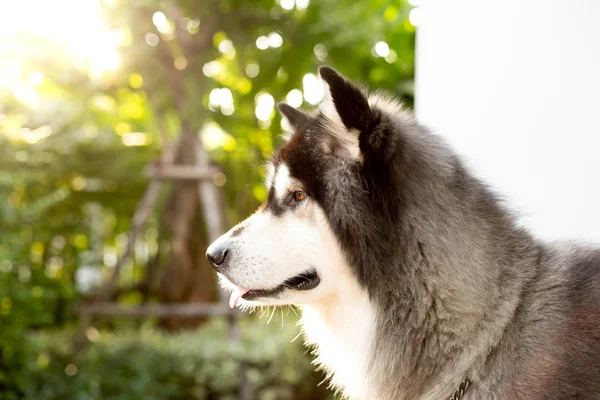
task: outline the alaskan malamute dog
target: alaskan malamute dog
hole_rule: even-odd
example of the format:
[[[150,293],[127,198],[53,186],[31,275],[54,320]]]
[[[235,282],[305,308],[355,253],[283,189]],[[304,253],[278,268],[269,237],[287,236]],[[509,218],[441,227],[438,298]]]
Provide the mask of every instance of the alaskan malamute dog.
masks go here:
[[[348,398],[385,400],[444,399],[482,400],[491,399],[529,400],[600,399],[600,250],[572,244],[541,243],[520,226],[487,186],[473,177],[453,151],[438,137],[429,132],[395,101],[380,92],[369,94],[328,67],[321,67],[320,74],[329,87],[330,98],[317,112],[306,114],[282,103],[278,107],[295,131],[274,155],[268,169],[268,198],[258,211],[210,245],[207,255],[226,287],[232,290],[230,306],[299,305],[303,310],[301,319],[307,342],[315,347],[316,361],[328,372],[332,385]]]

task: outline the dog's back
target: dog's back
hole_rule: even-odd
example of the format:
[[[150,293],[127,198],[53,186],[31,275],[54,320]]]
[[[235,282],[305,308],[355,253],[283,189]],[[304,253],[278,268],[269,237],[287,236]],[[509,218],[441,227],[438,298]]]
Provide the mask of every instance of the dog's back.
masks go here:
[[[490,380],[490,393],[494,393],[492,387],[497,385],[501,392],[507,393],[506,398],[531,399],[600,399],[600,250],[587,249],[572,245],[545,246],[545,254],[539,260],[537,277],[530,283],[525,291],[513,323],[507,327],[506,338],[498,348],[496,361],[491,356],[488,371],[505,371],[494,380]]]

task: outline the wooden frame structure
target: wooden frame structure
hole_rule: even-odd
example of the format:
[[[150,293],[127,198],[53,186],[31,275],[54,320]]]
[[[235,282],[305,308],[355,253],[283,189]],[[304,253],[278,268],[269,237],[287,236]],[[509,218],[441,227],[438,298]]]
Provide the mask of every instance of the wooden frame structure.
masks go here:
[[[94,316],[158,317],[180,317],[227,316],[229,337],[233,343],[241,341],[237,319],[240,313],[229,308],[226,293],[220,288],[218,289],[219,297],[218,303],[194,303],[144,304],[139,306],[127,307],[111,301],[118,288],[118,279],[124,264],[132,255],[136,238],[142,231],[156,204],[164,181],[177,180],[197,181],[201,210],[207,229],[209,243],[213,242],[223,233],[225,226],[222,208],[219,204],[219,190],[212,180],[218,169],[210,166],[209,157],[196,136],[195,141],[195,165],[178,165],[174,163],[181,141],[181,136],[177,141],[165,147],[159,163],[148,166],[145,171],[151,180],[136,208],[127,237],[127,243],[124,253],[115,265],[111,276],[99,290],[89,303],[81,305],[78,310],[82,317],[82,325],[75,339],[75,349],[81,349],[87,341],[85,334],[88,328],[92,326]],[[239,400],[253,400],[252,389],[247,378],[245,362],[240,361],[239,369],[240,375]]]

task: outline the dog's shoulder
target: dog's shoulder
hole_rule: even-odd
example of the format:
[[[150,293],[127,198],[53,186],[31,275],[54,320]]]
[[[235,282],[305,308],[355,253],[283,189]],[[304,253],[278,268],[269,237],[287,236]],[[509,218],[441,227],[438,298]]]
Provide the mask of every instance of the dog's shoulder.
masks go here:
[[[569,295],[570,299],[575,306],[588,307],[595,306],[600,309],[600,249],[585,249],[581,249],[574,261],[569,270],[569,278],[571,283]],[[589,309],[590,312],[596,311]]]
[[[559,257],[557,267],[563,276],[554,282],[563,283],[563,290],[553,292],[547,300],[554,303],[552,319],[553,324],[548,327],[548,341],[537,350],[541,353],[547,353],[548,357],[540,357],[547,360],[542,375],[546,384],[543,390],[543,399],[600,399],[600,249],[585,248],[580,246],[573,246],[566,253]]]

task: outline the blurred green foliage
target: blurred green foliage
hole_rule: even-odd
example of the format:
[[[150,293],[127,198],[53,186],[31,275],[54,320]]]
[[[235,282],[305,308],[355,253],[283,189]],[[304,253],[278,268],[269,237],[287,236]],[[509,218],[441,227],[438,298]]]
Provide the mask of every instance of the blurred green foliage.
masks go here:
[[[239,346],[231,346],[227,339],[227,328],[224,319],[216,319],[200,330],[176,334],[163,334],[147,327],[137,331],[99,332],[93,328],[87,332],[93,343],[82,353],[75,358],[70,352],[70,344],[65,341],[65,332],[34,334],[31,340],[35,351],[28,360],[29,370],[23,377],[27,384],[23,398],[32,400],[47,399],[142,399],[146,400],[183,399],[236,399],[239,379],[238,369],[240,360],[246,362],[248,378],[258,399],[270,400],[326,398],[326,388],[315,389],[322,377],[314,373],[314,369],[300,339],[290,343],[300,330],[290,319],[282,327],[279,322],[266,325],[266,321],[248,320],[242,325],[243,339]]]
[[[52,343],[66,343],[68,335],[55,333],[44,351],[24,339],[28,333],[77,323],[74,302],[87,296],[82,272],[106,275],[125,246],[124,235],[147,182],[142,171],[184,128],[195,130],[227,178],[214,181],[223,187],[230,222],[236,222],[250,213],[265,196],[262,164],[280,141],[281,121],[268,101],[259,119],[259,99],[285,100],[294,89],[308,99],[306,84],[322,63],[334,66],[349,77],[392,92],[412,106],[415,28],[407,20],[411,7],[406,1],[299,0],[222,0],[200,1],[114,0],[102,2],[101,17],[118,38],[119,67],[96,75],[57,44],[40,37],[14,38],[13,46],[0,49],[1,59],[19,66],[19,82],[0,83],[0,299],[0,398],[76,398],[118,397],[118,393],[134,398],[203,398],[201,392],[180,392],[201,389],[214,373],[204,361],[215,357],[229,378],[234,364],[225,361],[233,353],[224,337],[209,346],[194,342],[196,335],[184,336],[190,357],[171,347],[183,337],[142,336],[118,333],[119,346],[103,339],[86,352],[76,376],[66,377],[63,364],[70,356],[68,350],[53,350]],[[267,369],[254,369],[255,379],[271,380],[267,375],[281,370],[286,389],[298,382],[292,370],[305,371],[291,359],[276,359],[289,351],[279,343],[276,332],[254,343],[255,359],[271,363]],[[160,215],[154,215],[141,238],[133,261],[125,265],[121,284],[138,281],[149,258],[162,244],[158,234]],[[226,389],[213,386],[214,393],[228,393],[236,385],[223,379]],[[384,42],[383,53],[375,51],[378,42]],[[62,395],[44,397],[47,389]],[[137,376],[130,381],[118,381],[126,376]],[[301,107],[312,107],[304,100]],[[78,19],[76,12],[67,17]]]

